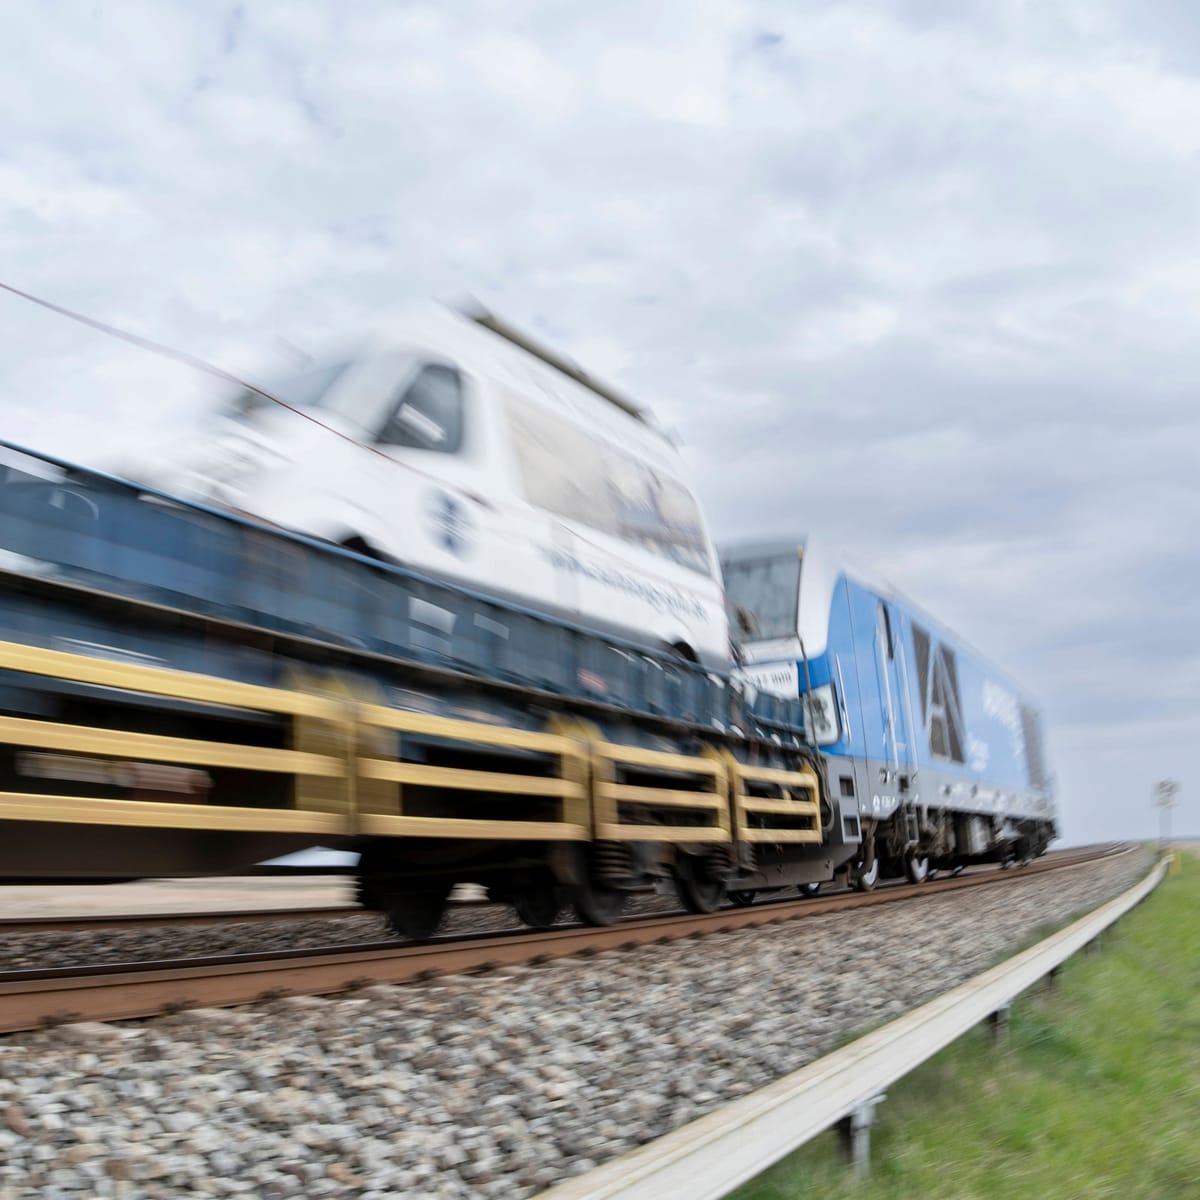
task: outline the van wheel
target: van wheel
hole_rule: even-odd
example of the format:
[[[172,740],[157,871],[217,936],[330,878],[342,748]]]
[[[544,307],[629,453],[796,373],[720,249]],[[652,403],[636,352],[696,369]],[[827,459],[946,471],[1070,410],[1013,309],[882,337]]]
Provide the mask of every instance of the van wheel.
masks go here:
[[[340,548],[380,561],[384,561],[384,557],[380,552],[364,539],[357,535],[345,538],[337,544]]]

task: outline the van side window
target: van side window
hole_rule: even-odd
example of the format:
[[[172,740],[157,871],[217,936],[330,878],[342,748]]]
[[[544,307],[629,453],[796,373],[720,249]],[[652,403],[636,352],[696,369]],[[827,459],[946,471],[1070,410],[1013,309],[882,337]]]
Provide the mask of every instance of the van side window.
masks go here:
[[[463,431],[463,408],[462,385],[458,371],[451,367],[438,364],[427,364],[403,393],[378,438],[380,445],[409,447],[444,453],[455,453],[461,448]]]
[[[712,567],[698,504],[686,487],[643,461],[550,410],[510,393],[506,398],[506,411],[524,496],[532,505],[645,549],[707,576],[712,574]]]

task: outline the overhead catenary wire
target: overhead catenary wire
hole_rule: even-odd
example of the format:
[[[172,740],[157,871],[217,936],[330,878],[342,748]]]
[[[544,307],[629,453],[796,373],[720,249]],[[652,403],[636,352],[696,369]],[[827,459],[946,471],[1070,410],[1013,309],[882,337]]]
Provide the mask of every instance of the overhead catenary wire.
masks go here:
[[[375,455],[392,465],[444,487],[451,486],[479,504],[489,508],[494,506],[483,497],[459,485],[447,485],[446,481],[409,463],[397,460],[380,449],[326,424],[317,417],[237,375],[194,355],[91,317],[0,281],[0,289],[61,316],[104,334],[249,391],[290,412],[338,438]]]
[[[116,326],[26,291],[0,280],[0,290],[103,334],[251,392],[322,429],[343,441],[367,451],[393,465],[444,488],[448,486],[486,509],[495,509],[496,505],[489,499],[457,483],[450,483],[441,477],[395,458],[376,447],[327,424],[311,413],[291,404],[269,391],[198,356]],[[576,537],[581,543],[601,552],[602,548],[577,533]],[[671,583],[657,572],[650,572],[660,583]],[[623,402],[619,405],[632,414],[630,402]]]
[[[370,450],[394,463],[394,459],[346,434],[329,426],[314,416],[241,377],[197,356],[99,320],[0,281],[0,289],[75,322],[146,351],[156,354],[251,392],[310,422],[344,440]]]

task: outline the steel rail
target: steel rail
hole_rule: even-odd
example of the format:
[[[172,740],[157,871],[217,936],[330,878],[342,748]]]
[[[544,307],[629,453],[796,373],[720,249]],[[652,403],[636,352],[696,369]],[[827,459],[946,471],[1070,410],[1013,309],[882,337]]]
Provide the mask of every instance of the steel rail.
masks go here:
[[[372,915],[371,911],[358,906],[321,906],[317,907],[177,911],[153,913],[139,912],[0,918],[0,950],[5,935],[11,933],[84,932],[152,927],[202,926],[249,923],[299,922],[309,920],[331,920],[349,917]],[[483,899],[451,899],[448,904],[451,911],[500,905],[500,902]]]
[[[0,1034],[71,1022],[135,1019],[195,1007],[228,1007],[295,994],[318,995],[354,990],[370,984],[394,984],[443,975],[470,973],[782,923],[798,918],[847,911],[982,886],[997,886],[1131,852],[1135,847],[1111,846],[1084,854],[1035,863],[1018,872],[992,871],[875,891],[723,909],[706,915],[676,914],[634,918],[610,927],[562,926],[539,932],[486,933],[392,946],[381,943],[199,959],[0,973]]]
[[[366,911],[360,907],[325,907],[188,911],[153,913],[111,913],[91,915],[0,918],[0,948],[4,935],[13,933],[80,932],[146,927],[201,926],[261,922],[301,921],[311,919],[323,920],[365,915]]]
[[[262,909],[203,909],[162,912],[109,912],[90,914],[0,917],[0,949],[5,934],[52,932],[84,932],[151,927],[201,926],[243,923],[301,921],[312,919],[322,920],[365,915],[369,911],[357,906],[321,906],[290,908],[276,906]],[[504,907],[506,903],[485,898],[452,898],[449,902],[450,911],[493,906]],[[1043,861],[1061,862],[1065,857],[1091,852],[1093,848],[1049,851]],[[778,898],[767,894],[758,904],[775,904],[783,902]],[[879,885],[882,890],[901,885],[895,881],[885,881]],[[980,868],[966,868],[971,872]]]

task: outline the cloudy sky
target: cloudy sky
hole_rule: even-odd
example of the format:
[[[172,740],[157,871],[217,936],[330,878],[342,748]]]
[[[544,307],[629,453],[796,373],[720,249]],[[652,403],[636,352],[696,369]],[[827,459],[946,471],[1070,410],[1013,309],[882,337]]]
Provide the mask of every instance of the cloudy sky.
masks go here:
[[[6,8],[0,91],[0,279],[237,369],[266,369],[302,349],[382,324],[411,297],[474,295],[644,401],[683,434],[717,536],[820,532],[874,567],[1001,664],[1043,703],[1070,842],[1152,832],[1151,784],[1172,775],[1185,785],[1175,825],[1200,834],[1199,742],[1200,426],[1200,17],[1187,1],[893,0],[889,3],[553,2],[156,4],[18,0]],[[176,419],[205,386],[187,373],[0,294],[0,427],[9,438],[76,457]]]

